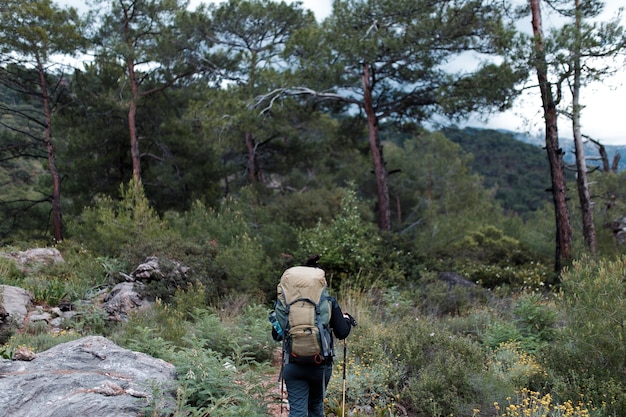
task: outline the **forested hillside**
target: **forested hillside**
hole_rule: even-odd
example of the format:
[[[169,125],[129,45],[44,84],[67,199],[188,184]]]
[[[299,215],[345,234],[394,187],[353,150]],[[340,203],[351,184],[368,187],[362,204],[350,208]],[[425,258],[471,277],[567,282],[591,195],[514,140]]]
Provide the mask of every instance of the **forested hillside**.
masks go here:
[[[514,135],[492,130],[484,130],[467,128],[462,130],[456,129],[447,129],[443,132],[449,139],[461,146],[464,151],[473,155],[472,170],[483,177],[485,187],[495,190],[495,197],[506,210],[510,210],[524,216],[538,209],[550,201],[551,196],[547,189],[550,183],[548,164],[544,149],[527,144],[514,139]],[[574,174],[570,173],[570,181]]]

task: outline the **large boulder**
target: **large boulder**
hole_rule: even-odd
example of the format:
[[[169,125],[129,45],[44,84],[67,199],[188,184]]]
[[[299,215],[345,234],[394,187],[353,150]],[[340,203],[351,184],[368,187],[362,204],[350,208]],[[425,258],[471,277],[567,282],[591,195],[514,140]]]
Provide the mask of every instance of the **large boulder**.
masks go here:
[[[142,264],[138,265],[136,269],[129,276],[125,276],[128,281],[133,281],[135,280],[144,282],[157,281],[165,279],[179,281],[184,279],[187,275],[189,271],[189,267],[187,267],[174,260],[160,259],[154,256],[151,256],[146,258]]]
[[[1,316],[0,321],[2,324],[9,325],[14,323],[21,326],[27,314],[29,308],[32,304],[32,297],[30,293],[22,288],[5,285],[0,285],[0,308]]]
[[[56,346],[25,361],[0,360],[0,416],[23,417],[43,416],[50,417],[75,417],[79,416],[100,417],[134,417],[146,415],[146,411],[149,406],[161,416],[171,415],[175,402],[175,367],[171,364],[144,354],[121,348],[106,338],[98,336],[91,336]]]
[[[109,319],[116,321],[126,321],[131,312],[141,310],[151,306],[153,303],[142,295],[141,293],[145,285],[139,282],[123,282],[116,285],[105,298],[103,306],[104,310],[108,313]]]
[[[56,264],[65,262],[62,255],[58,249],[54,248],[33,248],[24,251],[1,252],[0,256],[5,258],[14,260],[18,268],[24,272],[28,272]]]

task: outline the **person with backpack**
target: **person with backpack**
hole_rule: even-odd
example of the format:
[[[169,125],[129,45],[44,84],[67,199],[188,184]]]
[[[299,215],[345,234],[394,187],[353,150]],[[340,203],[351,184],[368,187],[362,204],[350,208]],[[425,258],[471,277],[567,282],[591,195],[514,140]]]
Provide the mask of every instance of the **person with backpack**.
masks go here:
[[[333,345],[333,336],[341,340],[346,339],[357,322],[348,314],[343,313],[336,299],[328,294],[325,274],[318,264],[320,256],[316,255],[307,260],[303,266],[297,266],[287,269],[283,274],[277,288],[277,298],[274,311],[270,315],[270,320],[273,324],[272,333],[274,340],[283,341],[283,358],[281,377],[286,385],[289,405],[289,417],[324,417],[323,403],[326,389],[331,377],[334,352]]]

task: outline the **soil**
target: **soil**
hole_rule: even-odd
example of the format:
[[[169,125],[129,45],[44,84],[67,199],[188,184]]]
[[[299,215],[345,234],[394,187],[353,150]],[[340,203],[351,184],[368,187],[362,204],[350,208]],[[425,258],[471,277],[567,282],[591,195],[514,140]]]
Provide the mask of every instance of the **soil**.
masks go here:
[[[282,357],[282,352],[281,348],[274,349],[272,360],[272,368],[273,372],[267,375],[266,396],[266,402],[268,406],[267,416],[280,416],[287,417],[289,413],[289,406],[287,400],[287,393],[283,383],[279,379]]]

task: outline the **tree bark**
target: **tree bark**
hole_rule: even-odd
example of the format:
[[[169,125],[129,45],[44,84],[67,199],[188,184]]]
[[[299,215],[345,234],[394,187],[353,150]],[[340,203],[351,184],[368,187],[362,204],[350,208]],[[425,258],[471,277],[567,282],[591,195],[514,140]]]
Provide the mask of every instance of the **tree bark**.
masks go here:
[[[532,26],[535,44],[535,65],[542,101],[546,131],[545,135],[546,147],[551,173],[551,190],[555,209],[556,231],[555,272],[560,273],[565,265],[571,261],[572,237],[569,209],[567,203],[567,193],[563,161],[563,153],[559,146],[556,103],[548,80],[547,65],[542,27],[542,19],[540,5],[540,0],[529,0],[532,14]]]
[[[363,64],[363,71],[361,76],[361,80],[364,96],[364,110],[366,114],[368,123],[369,142],[374,164],[374,171],[377,185],[378,203],[378,219],[379,229],[383,231],[391,231],[391,217],[390,200],[388,182],[388,173],[386,169],[383,154],[383,148],[380,140],[378,119],[373,106],[372,92],[375,81],[374,76],[368,64]]]
[[[137,133],[136,116],[139,97],[139,87],[135,71],[135,64],[133,54],[129,52],[126,58],[127,67],[131,92],[128,115],[128,121],[130,140],[130,144],[133,173],[133,178],[139,183],[141,183],[141,156],[139,148],[139,139]],[[125,38],[127,43],[128,51],[132,51],[133,47],[130,34],[130,21],[131,17],[128,14],[128,10],[124,8],[124,28]]]
[[[580,99],[581,79],[581,23],[582,17],[581,4],[581,0],[576,0],[576,14],[575,19],[576,35],[575,44],[573,49],[574,59],[574,78],[572,88],[572,122],[575,151],[577,175],[577,183],[578,193],[582,216],[584,242],[587,249],[592,254],[596,254],[596,237],[592,204],[589,189],[587,174],[587,169],[584,150],[580,119],[581,113]]]
[[[245,139],[248,158],[248,175],[250,183],[253,184],[257,183],[257,181],[262,182],[262,174],[260,169],[257,163],[257,145],[253,135],[251,132],[245,132]]]
[[[36,59],[38,69],[43,105],[45,121],[44,140],[46,145],[47,159],[50,173],[52,178],[53,188],[51,199],[52,211],[52,218],[54,238],[57,243],[63,241],[63,232],[61,202],[61,185],[60,178],[56,164],[56,156],[52,139],[52,117],[50,105],[50,99],[48,93],[48,87],[45,76],[45,69],[38,53]]]

